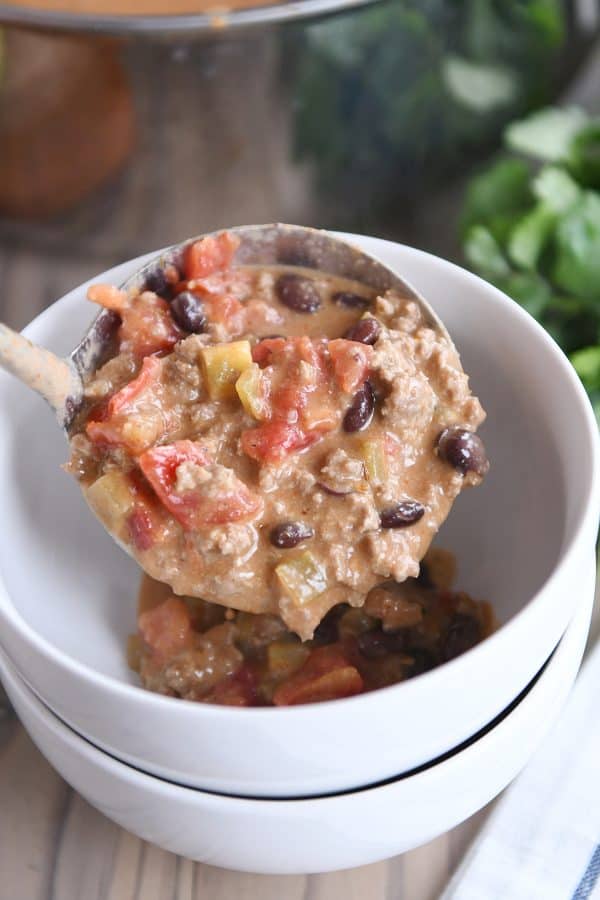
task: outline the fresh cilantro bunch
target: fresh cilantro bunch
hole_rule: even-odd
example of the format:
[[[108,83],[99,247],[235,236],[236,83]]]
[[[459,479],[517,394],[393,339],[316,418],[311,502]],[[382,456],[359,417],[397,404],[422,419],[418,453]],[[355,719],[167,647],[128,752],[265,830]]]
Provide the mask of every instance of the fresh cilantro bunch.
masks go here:
[[[569,356],[589,394],[600,423],[600,119],[591,119],[579,108],[548,108],[508,127],[504,136],[508,153],[471,181],[467,192],[462,224],[464,254],[470,267],[514,298],[548,330]]]

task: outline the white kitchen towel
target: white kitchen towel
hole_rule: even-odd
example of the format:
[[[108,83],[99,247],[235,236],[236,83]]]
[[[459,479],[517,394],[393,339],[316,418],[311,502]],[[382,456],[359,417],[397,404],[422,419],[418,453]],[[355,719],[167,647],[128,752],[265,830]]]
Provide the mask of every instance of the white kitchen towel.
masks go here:
[[[498,802],[440,900],[600,900],[600,641],[584,663],[573,691],[559,720],[523,772]]]

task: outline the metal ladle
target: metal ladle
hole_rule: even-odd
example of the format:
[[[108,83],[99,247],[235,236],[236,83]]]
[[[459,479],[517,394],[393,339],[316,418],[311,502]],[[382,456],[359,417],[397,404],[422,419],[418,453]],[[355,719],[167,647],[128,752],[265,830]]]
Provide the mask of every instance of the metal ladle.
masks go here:
[[[281,224],[243,226],[227,230],[241,240],[233,261],[238,265],[298,265],[356,281],[381,293],[391,289],[419,304],[427,323],[451,343],[450,338],[444,326],[427,302],[390,268],[352,244],[327,232],[307,227]],[[84,383],[109,356],[120,321],[119,315],[103,309],[95,319],[79,344],[67,358],[61,358],[0,323],[0,365],[42,396],[52,407],[59,423],[68,435],[84,400]],[[143,289],[149,274],[167,264],[181,265],[183,254],[189,244],[208,235],[203,235],[172,246],[147,263],[122,285],[123,290]]]

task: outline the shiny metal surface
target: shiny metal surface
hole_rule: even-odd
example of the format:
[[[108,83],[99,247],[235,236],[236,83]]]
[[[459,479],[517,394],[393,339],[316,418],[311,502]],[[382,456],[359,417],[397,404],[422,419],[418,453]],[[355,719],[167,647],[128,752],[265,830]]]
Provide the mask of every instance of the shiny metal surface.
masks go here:
[[[358,281],[382,293],[388,290],[394,290],[418,303],[427,322],[451,344],[451,339],[444,325],[426,300],[421,296],[394,271],[359,248],[326,231],[302,226],[275,223],[263,225],[250,225],[227,229],[241,240],[234,258],[235,265],[269,265],[278,264],[299,265]],[[120,320],[112,311],[102,310],[69,358],[83,383],[102,364],[111,348]],[[124,289],[142,289],[149,274],[158,267],[171,263],[180,266],[185,248],[192,242],[208,235],[203,234],[169,247],[146,264],[122,285]],[[64,426],[68,431],[79,411],[83,397],[80,393],[66,400],[63,420]]]
[[[0,4],[0,23],[17,24],[75,32],[94,32],[119,36],[147,36],[156,39],[168,39],[179,36],[192,37],[208,36],[212,40],[230,37],[231,33],[252,28],[325,15],[343,9],[349,9],[366,5],[376,0],[291,0],[282,2],[237,10],[215,7],[214,11],[205,12],[163,15],[150,15],[82,14],[8,4]]]

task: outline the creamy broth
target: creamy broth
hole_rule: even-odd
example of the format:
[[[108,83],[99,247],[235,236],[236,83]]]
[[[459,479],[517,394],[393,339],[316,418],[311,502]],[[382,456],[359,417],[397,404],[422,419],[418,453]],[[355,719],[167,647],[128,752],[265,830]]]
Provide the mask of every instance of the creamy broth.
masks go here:
[[[275,616],[237,612],[193,598],[174,598],[170,588],[145,576],[141,579],[138,602],[139,631],[129,639],[129,665],[139,674],[144,686],[155,692],[195,701],[240,706],[289,705],[333,699],[383,687],[418,675],[468,650],[491,632],[495,624],[490,605],[452,589],[456,568],[453,556],[437,547],[427,553],[419,580],[410,579],[393,589],[374,588],[361,610],[342,604],[331,610],[317,629],[313,640],[301,643]]]

